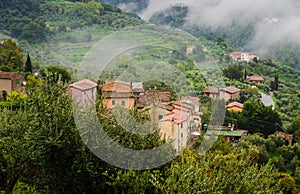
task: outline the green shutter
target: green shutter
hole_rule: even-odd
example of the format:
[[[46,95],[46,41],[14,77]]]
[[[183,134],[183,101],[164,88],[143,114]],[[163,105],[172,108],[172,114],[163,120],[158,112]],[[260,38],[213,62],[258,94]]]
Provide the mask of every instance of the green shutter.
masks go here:
[[[19,86],[21,85],[21,83],[19,79],[16,80],[16,85]]]

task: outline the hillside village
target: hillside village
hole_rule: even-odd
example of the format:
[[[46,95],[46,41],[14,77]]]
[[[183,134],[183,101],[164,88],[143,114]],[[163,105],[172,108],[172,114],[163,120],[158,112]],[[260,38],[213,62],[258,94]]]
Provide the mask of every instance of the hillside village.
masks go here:
[[[206,7],[184,6],[187,2],[171,5],[170,9],[157,11],[148,22],[139,17],[139,12],[125,12],[121,9],[127,6],[139,10],[146,10],[153,2],[146,0],[35,0],[2,0],[0,6],[0,193],[139,193],[267,193],[298,194],[300,190],[300,55],[298,42],[288,43],[283,40],[265,49],[256,46],[266,44],[255,37],[256,26],[238,17],[241,13],[259,19],[261,15],[251,14],[261,5],[262,14],[268,14],[274,7],[278,7],[278,13],[291,11],[278,6],[270,6],[263,4],[234,13],[234,24],[214,30],[207,26],[200,27],[188,24],[191,11],[213,19],[210,14],[217,16],[221,9],[207,12]],[[282,29],[283,21],[277,30],[272,30],[277,23],[269,22],[260,37],[270,39]],[[224,12],[242,4],[226,1]],[[219,7],[219,1],[206,4]],[[198,23],[206,17],[195,17]],[[297,8],[296,3],[284,2]],[[286,31],[286,38],[290,39],[290,32]],[[165,4],[157,1],[158,7]],[[126,51],[124,42],[129,47]]]
[[[208,126],[209,130],[204,128],[202,119],[203,113],[199,112],[200,98],[193,96],[186,96],[182,97],[178,100],[171,100],[169,91],[159,91],[154,89],[144,90],[142,82],[126,82],[118,80],[114,77],[113,81],[106,81],[103,85],[99,86],[101,95],[101,106],[108,110],[108,115],[111,109],[120,108],[124,108],[128,110],[136,110],[146,115],[150,116],[151,124],[152,128],[160,130],[161,137],[172,140],[174,148],[179,152],[187,147],[192,145],[199,136],[204,132],[206,135],[219,134],[232,143],[232,145],[236,144],[240,138],[247,136],[249,130],[239,129],[235,128],[230,122],[227,126]],[[240,89],[234,86],[230,86],[225,88],[204,88],[203,95],[215,100],[222,100],[226,102],[225,108],[229,111],[234,112],[243,112],[243,104],[236,101],[240,98]],[[90,80],[82,80],[70,85],[73,96],[79,104],[83,105],[96,101],[97,84]],[[246,82],[261,84],[264,79],[259,76],[246,76]],[[281,132],[279,136],[290,141],[290,135],[284,132]]]
[[[209,126],[207,131],[207,123],[202,121],[203,113],[199,111],[200,102],[200,98],[195,96],[184,96],[177,100],[171,100],[171,95],[170,91],[161,91],[154,89],[144,90],[143,86],[143,82],[126,82],[117,80],[114,75],[113,80],[106,80],[105,84],[99,85],[93,81],[86,79],[73,83],[69,85],[69,92],[74,100],[82,106],[95,102],[99,95],[102,103],[99,105],[107,110],[107,114],[111,114],[110,110],[117,108],[123,108],[131,111],[136,110],[144,115],[150,117],[152,129],[159,129],[161,137],[172,140],[174,148],[178,153],[188,146],[192,146],[202,133],[208,136],[214,133],[219,134],[228,140],[233,145],[237,143],[240,138],[247,136],[249,130],[240,129],[236,128],[233,123],[228,123],[228,126]],[[243,112],[243,104],[239,102],[241,89],[234,86],[229,86],[224,88],[204,88],[202,95],[214,100],[226,102],[225,110],[232,112]],[[11,92],[19,91],[25,94],[26,83],[24,74],[16,72],[8,72],[0,71],[0,83],[1,99],[5,99],[9,96]],[[235,52],[230,54],[232,61],[241,61],[250,62],[255,60],[259,60],[259,57],[249,52]],[[252,75],[247,75],[244,80],[249,83],[263,84],[264,78],[260,76]],[[290,142],[290,135],[281,131],[279,135]],[[187,48],[187,52],[192,53],[195,47]],[[275,134],[279,134],[277,131]]]

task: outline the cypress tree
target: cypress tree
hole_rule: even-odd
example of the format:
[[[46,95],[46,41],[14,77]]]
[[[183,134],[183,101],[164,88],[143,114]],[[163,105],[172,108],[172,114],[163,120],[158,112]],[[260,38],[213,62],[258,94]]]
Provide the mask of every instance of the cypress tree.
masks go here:
[[[32,73],[32,67],[31,60],[28,52],[27,59],[25,65],[25,72],[28,72]]]
[[[278,90],[279,85],[279,81],[278,76],[276,73],[274,81],[275,83],[275,90]]]

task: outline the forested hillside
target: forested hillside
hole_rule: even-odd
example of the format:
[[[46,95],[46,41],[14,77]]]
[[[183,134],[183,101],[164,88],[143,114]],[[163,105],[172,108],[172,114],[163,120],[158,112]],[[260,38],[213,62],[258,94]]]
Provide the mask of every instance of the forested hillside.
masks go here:
[[[112,7],[113,6],[91,1],[84,3],[80,2],[62,1],[40,0],[39,1],[29,0],[22,1],[18,0],[13,0],[11,1],[1,1],[0,6],[1,11],[0,32],[4,34],[20,40],[25,40],[30,43],[36,43],[45,41],[50,36],[60,32],[72,31],[72,29],[76,29],[95,24],[102,25],[103,28],[120,28],[141,23],[142,21],[133,17],[134,15],[122,12],[120,9]]]
[[[240,22],[236,21],[232,21],[231,25],[223,27],[215,27],[208,25],[197,25],[191,24],[188,20],[189,15],[188,13],[189,7],[184,5],[184,4],[170,4],[169,8],[163,9],[159,11],[153,13],[149,20],[152,23],[170,26],[182,29],[198,37],[202,36],[211,41],[215,41],[218,39],[215,37],[221,37],[225,39],[228,43],[238,50],[242,50],[246,51],[251,50],[259,50],[263,53],[265,58],[269,58],[275,61],[279,61],[283,64],[293,67],[299,70],[300,68],[299,62],[300,58],[300,55],[298,51],[299,44],[295,41],[288,42],[280,41],[267,46],[261,44],[260,42],[255,42],[255,23],[263,21],[267,25],[268,22],[262,20],[266,18],[258,18],[254,21]],[[120,1],[106,0],[105,2],[113,4],[116,6],[120,5],[120,3],[129,5],[133,2],[128,0]],[[141,7],[147,7],[150,3],[142,1],[137,4]],[[140,9],[132,9],[131,11],[138,13],[140,12]],[[123,8],[127,8],[124,5]],[[263,50],[261,47],[263,46]]]
[[[164,91],[171,91],[172,100],[178,99],[177,93],[194,95],[200,98],[199,111],[203,112],[202,121],[209,123],[215,115],[211,114],[213,105],[224,107],[224,101],[212,100],[203,94],[203,89],[209,86],[219,86],[218,80],[224,81],[224,86],[235,86],[241,89],[240,97],[237,101],[244,104],[244,110],[240,112],[227,112],[223,125],[232,124],[249,132],[249,136],[241,138],[239,142],[228,142],[221,135],[205,155],[200,150],[207,146],[205,131],[201,131],[202,135],[196,138],[190,136],[191,144],[176,156],[170,139],[161,138],[159,129],[150,134],[142,136],[129,132],[108,109],[101,106],[101,93],[97,92],[96,109],[86,106],[78,111],[85,116],[76,121],[77,110],[73,109],[72,98],[69,94],[71,83],[78,81],[77,72],[85,68],[80,68],[84,58],[94,45],[107,37],[122,38],[122,29],[147,23],[133,14],[124,12],[120,9],[106,3],[117,5],[127,2],[133,3],[133,10],[138,11],[145,8],[149,1],[104,0],[100,3],[94,1],[69,0],[1,0],[0,5],[2,10],[0,20],[0,70],[20,72],[27,76],[25,87],[27,94],[17,91],[0,100],[0,193],[242,193],[269,193],[296,194],[300,192],[300,90],[300,71],[288,66],[298,63],[298,47],[275,47],[274,51],[279,60],[286,61],[282,64],[263,57],[258,60],[248,62],[231,60],[229,54],[234,51],[239,51],[252,37],[251,24],[243,26],[234,25],[230,28],[213,32],[208,28],[199,28],[184,25],[188,9],[183,6],[176,6],[153,16],[150,22],[168,25],[184,29],[197,36],[192,36],[181,31],[154,25],[143,25],[130,34],[123,33],[129,40],[136,36],[148,43],[159,43],[155,46],[146,44],[118,54],[110,61],[107,69],[100,76],[98,72],[94,71],[95,82],[102,83],[116,76],[127,81],[147,77],[148,81],[144,82],[145,89],[153,88]],[[136,151],[154,151],[162,145],[166,148],[156,155],[150,155],[143,159],[151,162],[166,155],[176,159],[153,169],[135,170],[118,168],[99,158],[94,151],[103,147],[102,134],[91,135],[89,131],[99,131],[95,122],[98,118],[104,132],[115,142],[124,148]],[[143,125],[149,118],[135,109],[126,113],[119,111],[125,124],[136,131],[149,131],[148,125]],[[262,104],[260,92],[267,93],[272,87],[275,110]],[[288,147],[285,139],[271,135],[276,131],[284,131],[293,135],[292,145]],[[264,84],[251,83],[244,79],[248,75],[258,75],[264,77]],[[121,162],[132,156],[131,152],[121,158],[110,152],[105,155]],[[153,74],[160,74],[168,83],[157,82]],[[79,131],[78,123],[84,126],[88,131]],[[39,76],[33,73],[32,68],[41,70]],[[222,75],[209,66],[218,67]],[[104,44],[105,53],[111,52],[108,47]],[[131,122],[132,115],[140,125]],[[168,64],[167,68],[163,66],[156,66],[153,64]],[[96,114],[95,119],[90,116],[91,111]],[[201,70],[196,64],[201,64],[205,67]],[[133,163],[139,163],[141,158],[137,158]],[[207,85],[210,78],[214,84]],[[88,140],[83,140],[86,135]]]
[[[147,7],[149,3],[149,0],[98,0],[102,3],[112,4],[110,5],[112,5],[121,7],[128,11],[133,11],[138,13],[139,12]]]

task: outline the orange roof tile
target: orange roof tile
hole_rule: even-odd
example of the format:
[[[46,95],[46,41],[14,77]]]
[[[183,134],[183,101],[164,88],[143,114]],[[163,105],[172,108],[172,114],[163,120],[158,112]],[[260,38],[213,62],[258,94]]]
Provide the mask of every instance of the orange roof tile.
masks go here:
[[[71,84],[70,87],[73,87],[80,90],[87,90],[92,88],[97,87],[97,84],[94,82],[90,80],[86,79],[82,80],[78,82]]]

